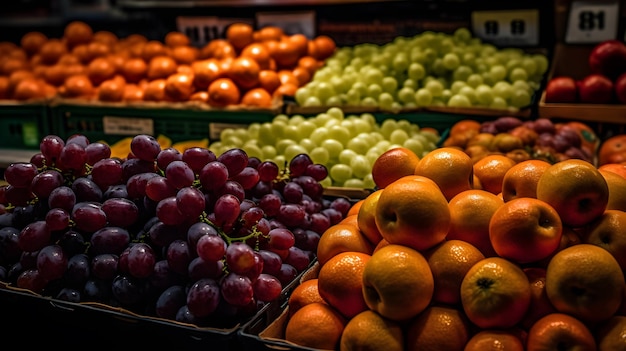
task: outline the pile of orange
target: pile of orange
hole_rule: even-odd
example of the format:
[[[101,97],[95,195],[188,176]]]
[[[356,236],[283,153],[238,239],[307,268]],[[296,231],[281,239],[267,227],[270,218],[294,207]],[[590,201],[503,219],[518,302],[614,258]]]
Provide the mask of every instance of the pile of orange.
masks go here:
[[[332,226],[321,236],[318,247],[318,275],[295,288],[289,299],[289,313],[284,337],[286,341],[303,346],[331,350],[568,350],[626,350],[626,284],[624,278],[626,263],[626,206],[618,199],[626,189],[626,178],[618,173],[600,169],[586,161],[571,159],[552,164],[539,160],[516,161],[502,155],[489,155],[480,162],[473,162],[469,155],[452,147],[439,148],[420,158],[407,149],[399,147],[382,154],[375,163],[373,174],[379,189],[355,204],[341,222]]]
[[[174,31],[167,33],[163,40],[150,40],[139,33],[120,38],[110,31],[95,31],[85,22],[75,21],[67,24],[61,38],[49,38],[43,33],[35,31],[24,34],[20,43],[0,42],[0,99],[28,100],[47,99],[55,97],[112,102],[158,101],[175,102],[197,101],[216,107],[239,105],[267,108],[273,106],[286,95],[293,96],[297,88],[309,82],[314,73],[336,49],[335,41],[322,35],[310,39],[302,34],[287,34],[281,28],[272,26],[256,29],[246,23],[234,23],[227,28],[226,38],[213,40],[202,47],[195,47],[184,33]]]

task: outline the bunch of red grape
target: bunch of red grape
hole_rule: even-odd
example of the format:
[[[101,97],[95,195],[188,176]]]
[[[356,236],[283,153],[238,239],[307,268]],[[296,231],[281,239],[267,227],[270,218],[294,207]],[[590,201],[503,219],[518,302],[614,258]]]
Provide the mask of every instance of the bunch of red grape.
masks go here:
[[[125,159],[111,158],[108,144],[89,141],[85,136],[75,135],[64,140],[54,134],[41,139],[40,151],[27,162],[10,164],[3,173],[8,184],[0,187],[0,279],[14,286],[59,299],[74,302],[97,302],[127,309],[133,312],[201,326],[229,326],[253,315],[265,304],[277,300],[285,287],[312,264],[321,234],[346,216],[351,204],[346,198],[325,198],[320,181],[328,176],[327,167],[312,162],[307,154],[299,154],[281,168],[275,163],[250,157],[242,149],[231,149],[218,156],[208,149],[197,147],[180,152],[172,148],[162,149],[153,136],[136,134],[131,143],[131,154]]]

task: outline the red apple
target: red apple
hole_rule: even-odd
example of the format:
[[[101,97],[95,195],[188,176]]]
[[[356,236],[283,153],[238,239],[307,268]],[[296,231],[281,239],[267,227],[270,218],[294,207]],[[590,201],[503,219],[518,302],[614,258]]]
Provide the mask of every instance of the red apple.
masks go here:
[[[615,81],[614,85],[615,93],[616,96],[618,101],[624,104],[626,104],[626,73],[624,73],[618,77]]]
[[[610,103],[613,99],[613,82],[606,76],[599,74],[591,74],[577,82],[580,101],[584,103],[590,103],[603,104]]]
[[[622,42],[618,40],[607,40],[596,45],[592,50],[589,56],[589,64],[590,68],[593,73],[605,75],[611,79],[615,79],[622,73],[626,72],[626,45]]]
[[[548,83],[545,90],[545,102],[550,103],[571,103],[576,102],[577,96],[577,86],[575,81],[573,78],[565,76],[561,76],[552,78]]]

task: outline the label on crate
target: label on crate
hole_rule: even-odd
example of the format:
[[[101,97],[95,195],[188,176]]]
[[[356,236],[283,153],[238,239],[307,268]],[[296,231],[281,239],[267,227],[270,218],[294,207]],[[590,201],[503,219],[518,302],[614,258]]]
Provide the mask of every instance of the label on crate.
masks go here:
[[[507,10],[485,11],[473,11],[471,15],[473,32],[477,37],[490,42],[496,45],[507,46],[534,46],[539,44],[539,10],[533,9],[528,10]]]
[[[573,1],[570,8],[566,33],[565,42],[573,44],[592,44],[616,38],[619,24],[619,0],[588,0],[586,1]]]
[[[103,119],[103,128],[105,134],[120,135],[132,135],[143,134],[154,135],[154,123],[152,119],[148,118],[117,117],[104,116]]]
[[[40,138],[38,130],[38,127],[36,123],[24,123],[22,127],[22,132],[23,142],[25,146],[33,147],[38,146],[40,142]]]
[[[192,45],[199,46],[204,46],[212,40],[225,38],[225,34],[228,26],[234,23],[247,23],[253,25],[252,20],[248,19],[228,18],[223,18],[212,16],[194,17],[180,16],[176,18],[177,29],[189,37]]]
[[[316,36],[315,25],[315,11],[303,11],[301,12],[261,12],[256,14],[256,20],[258,28],[262,28],[266,26],[276,26],[283,29],[286,34],[303,34],[309,38],[313,38]]]

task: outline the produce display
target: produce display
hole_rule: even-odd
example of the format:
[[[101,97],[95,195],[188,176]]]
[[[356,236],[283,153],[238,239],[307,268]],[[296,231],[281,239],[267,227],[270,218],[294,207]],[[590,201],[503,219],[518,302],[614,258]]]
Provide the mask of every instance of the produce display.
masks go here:
[[[487,155],[496,153],[505,154],[518,162],[530,159],[540,159],[552,163],[571,158],[581,159],[595,164],[595,158],[600,144],[600,140],[592,128],[580,121],[554,122],[547,118],[542,118],[526,120],[510,116],[503,116],[493,120],[481,122],[473,120],[465,120],[457,122],[451,128],[448,138],[443,142],[443,146],[453,146],[462,148],[475,162]]]
[[[27,100],[40,100],[58,98],[108,102],[181,102],[196,101],[214,107],[239,106],[272,107],[286,95],[293,95],[298,87],[306,83],[317,69],[335,51],[335,43],[330,37],[321,36],[310,39],[302,34],[287,35],[281,28],[274,26],[255,29],[250,24],[234,23],[227,30],[225,38],[213,40],[202,47],[194,47],[185,33],[170,31],[163,40],[150,40],[139,33],[120,38],[110,31],[94,31],[86,22],[73,21],[64,28],[63,37],[51,38],[41,32],[29,32],[23,36],[19,45],[9,42],[0,42],[0,99]]]
[[[345,217],[351,205],[347,199],[322,197],[323,189],[319,181],[327,177],[328,171],[305,154],[296,155],[285,167],[247,155],[242,149],[228,149],[218,156],[206,148],[190,148],[181,153],[172,147],[163,149],[155,137],[139,134],[130,141],[131,156],[122,159],[110,157],[110,148],[104,143],[90,141],[78,134],[64,140],[53,134],[41,139],[40,152],[33,155],[30,162],[13,163],[3,172],[6,183],[0,189],[0,280],[10,287],[26,289],[41,295],[72,302],[94,302],[121,308],[143,315],[163,318],[204,327],[231,327],[255,314],[260,307],[279,298],[288,284],[314,260],[318,241],[325,230]]]
[[[515,110],[529,106],[549,66],[548,58],[543,53],[531,54],[515,48],[499,49],[474,37],[467,28],[459,28],[452,34],[426,32],[410,37],[398,37],[392,42],[383,45],[365,44],[339,48],[314,75],[310,82],[296,91],[295,100],[301,106],[362,106],[393,110],[432,106],[465,107],[480,107]]]
[[[550,79],[546,86],[545,93],[545,103],[577,103],[600,104],[609,104],[613,103],[626,104],[626,45],[620,40],[606,40],[594,46],[587,59],[590,73],[578,80],[571,76],[561,75]]]
[[[355,114],[345,114],[339,107],[331,107],[327,111],[312,117],[297,115],[288,116],[284,114],[277,115],[271,122],[249,124],[248,128],[228,129],[223,130],[219,140],[209,144],[209,149],[218,155],[231,148],[241,148],[249,154],[262,160],[270,160],[279,165],[289,163],[292,158],[301,153],[308,154],[314,162],[325,166],[329,171],[329,177],[320,181],[325,187],[332,186],[374,189],[375,185],[372,175],[372,165],[382,153],[397,146],[404,146],[421,157],[437,147],[440,137],[438,131],[432,128],[423,128],[406,120],[387,119],[379,124],[371,113]]]
[[[517,161],[502,155],[489,155],[489,172],[456,147],[441,147],[420,158],[401,148],[390,150],[377,160],[378,190],[355,204],[341,222],[331,227],[321,236],[317,252],[319,265],[312,276],[294,289],[289,299],[281,333],[269,327],[264,335],[302,346],[330,350],[377,349],[392,350],[487,350],[499,345],[512,350],[557,350],[563,347],[588,350],[614,350],[622,348],[626,322],[623,297],[626,290],[623,236],[626,219],[626,203],[622,200],[626,183],[626,177],[579,159],[566,159],[553,163],[532,159]],[[474,173],[479,181],[473,183],[467,175]],[[413,172],[406,164],[414,165]]]

